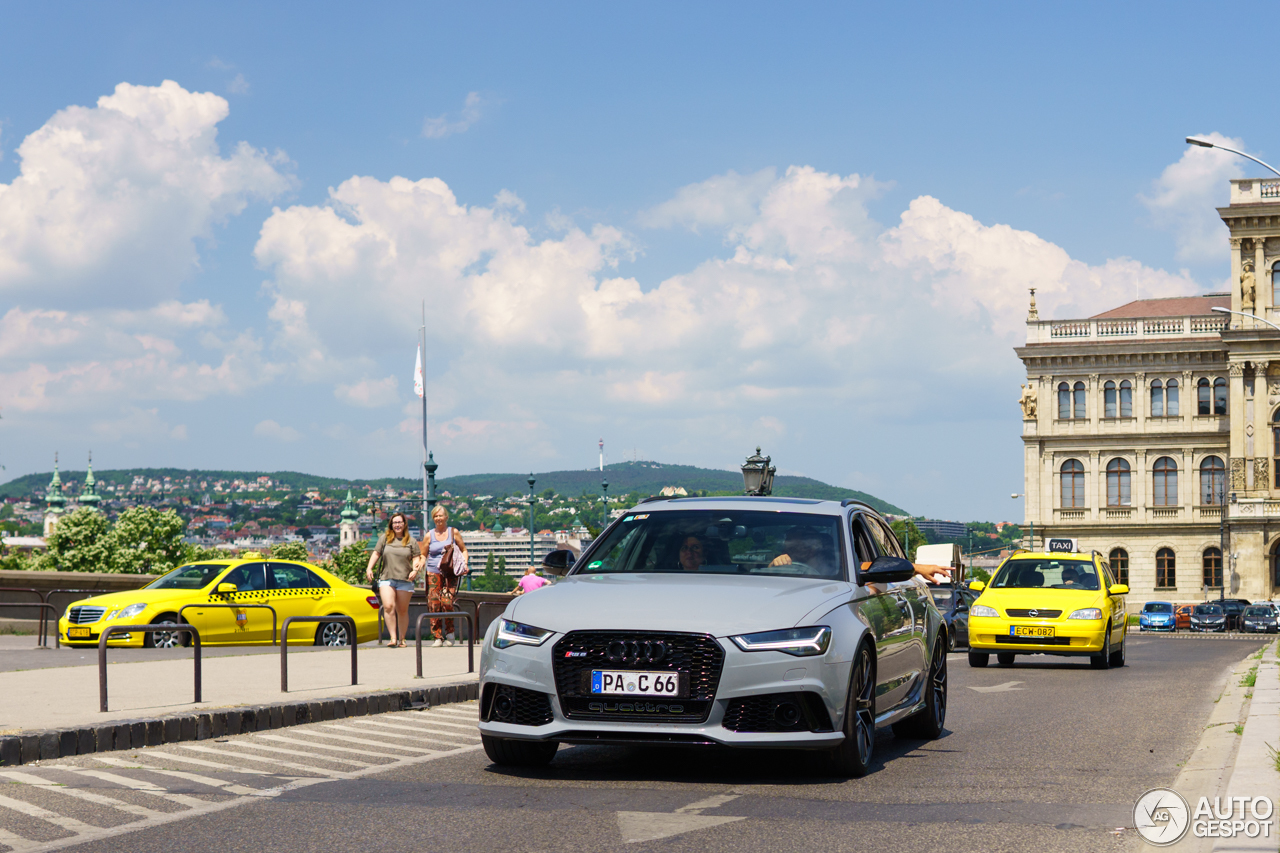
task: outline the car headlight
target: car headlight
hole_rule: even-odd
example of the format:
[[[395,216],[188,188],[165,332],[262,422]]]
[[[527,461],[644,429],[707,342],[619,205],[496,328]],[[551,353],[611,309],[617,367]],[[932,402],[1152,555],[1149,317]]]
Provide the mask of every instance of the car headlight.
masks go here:
[[[744,652],[777,651],[796,656],[811,656],[824,654],[829,646],[831,635],[831,628],[823,626],[777,630],[734,636],[730,638]]]
[[[115,612],[110,618],[114,620],[119,619],[129,619],[136,616],[146,609],[147,603],[135,603],[127,606]]]
[[[971,606],[970,613],[971,617],[976,617],[999,618],[999,613],[995,608],[988,606],[979,604]]]
[[[496,648],[503,649],[513,645],[520,645],[539,646],[555,632],[504,619],[501,619],[493,643]]]
[[[1102,611],[1098,608],[1085,608],[1074,611],[1070,614],[1069,619],[1098,620],[1102,619]]]

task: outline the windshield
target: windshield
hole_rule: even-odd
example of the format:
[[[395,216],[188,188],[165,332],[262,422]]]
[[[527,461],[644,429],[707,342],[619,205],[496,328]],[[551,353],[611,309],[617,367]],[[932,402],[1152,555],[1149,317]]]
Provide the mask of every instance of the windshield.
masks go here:
[[[949,606],[952,602],[952,596],[953,592],[951,588],[943,587],[934,587],[930,586],[930,591],[936,606]]]
[[[1043,588],[1089,590],[1099,590],[1099,581],[1094,564],[1089,560],[1047,558],[1008,560],[990,585],[994,588]]]
[[[1172,604],[1161,602],[1148,602],[1144,607],[1143,612],[1150,613],[1155,613],[1168,614],[1173,612]]]
[[[1263,617],[1270,616],[1272,612],[1269,607],[1261,606],[1254,606],[1246,609],[1244,613],[1245,616]]]
[[[617,573],[690,572],[832,578],[846,577],[840,547],[840,517],[737,509],[651,512],[630,512],[621,519],[592,551],[590,560],[579,571],[583,573]]]
[[[1197,615],[1223,615],[1224,611],[1219,605],[1206,605],[1202,604],[1195,607],[1194,612]]]
[[[181,566],[173,570],[145,587],[149,589],[168,589],[191,590],[201,589],[213,581],[230,564],[226,563],[201,563]]]

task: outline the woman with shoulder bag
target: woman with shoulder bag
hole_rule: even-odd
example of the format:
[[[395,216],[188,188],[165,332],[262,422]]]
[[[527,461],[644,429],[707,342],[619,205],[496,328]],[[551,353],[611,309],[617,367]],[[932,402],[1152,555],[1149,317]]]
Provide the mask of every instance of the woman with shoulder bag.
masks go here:
[[[436,506],[431,514],[435,529],[429,530],[424,550],[427,555],[428,589],[428,611],[434,613],[453,611],[458,579],[468,573],[466,547],[459,532],[448,525],[448,511],[442,506]],[[431,629],[434,638],[433,647],[453,646],[455,619],[444,620],[432,618]],[[450,623],[447,632],[442,624],[445,620]]]
[[[421,565],[419,544],[410,536],[407,515],[396,511],[389,520],[387,530],[380,536],[370,557],[366,572],[367,577],[372,583],[376,564],[382,560],[381,575],[377,585],[385,622],[391,639],[389,648],[404,648],[407,631],[409,603]]]

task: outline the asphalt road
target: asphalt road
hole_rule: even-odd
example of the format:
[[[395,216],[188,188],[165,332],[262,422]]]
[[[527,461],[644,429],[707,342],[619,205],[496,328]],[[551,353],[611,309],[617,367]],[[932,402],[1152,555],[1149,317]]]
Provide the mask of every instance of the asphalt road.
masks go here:
[[[805,849],[839,851],[1136,851],[1139,839],[1127,826],[1135,799],[1149,787],[1170,784],[1195,744],[1233,664],[1260,647],[1263,640],[1177,640],[1131,636],[1128,667],[1099,672],[1074,659],[1023,658],[1013,667],[968,668],[964,655],[951,655],[948,732],[936,742],[898,741],[886,730],[876,741],[876,768],[859,781],[824,778],[806,753],[563,746],[551,767],[535,772],[512,772],[491,766],[472,740],[454,750],[284,791],[279,796],[250,798],[243,804],[64,849],[144,853],[356,849],[363,851],[674,851],[764,853]],[[10,814],[0,796],[0,827],[29,836],[31,816]],[[94,804],[81,801],[78,820],[94,824]],[[67,761],[82,768],[96,766],[91,756]],[[245,754],[268,740],[239,744]],[[365,718],[361,726],[376,728],[379,718]],[[469,723],[453,727],[467,738]]]
[[[48,648],[37,647],[35,635],[0,635],[0,672],[5,672],[75,666],[98,665],[97,647],[54,647],[52,637]],[[175,659],[190,659],[192,652],[188,649],[110,647],[109,658],[112,663]],[[262,654],[279,655],[279,646],[265,644],[258,646],[204,646],[201,652],[203,658]],[[290,644],[290,654],[326,650],[321,647]],[[361,648],[374,647],[375,643],[364,643]]]

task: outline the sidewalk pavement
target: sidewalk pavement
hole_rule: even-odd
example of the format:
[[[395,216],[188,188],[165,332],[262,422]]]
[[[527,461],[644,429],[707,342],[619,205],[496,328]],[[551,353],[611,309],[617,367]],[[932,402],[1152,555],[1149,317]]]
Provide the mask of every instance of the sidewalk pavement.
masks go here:
[[[92,665],[0,672],[0,736],[35,730],[61,730],[100,726],[116,721],[160,718],[175,715],[205,714],[214,709],[291,702],[311,702],[367,695],[375,691],[419,691],[425,688],[476,682],[476,674],[467,672],[466,644],[449,648],[423,648],[424,679],[417,679],[414,646],[398,649],[369,644],[358,647],[358,685],[350,685],[350,648],[313,650],[290,646],[288,657],[288,694],[280,691],[280,660],[278,648],[234,656],[202,657],[203,703],[194,703],[192,650],[184,650],[175,659],[128,662],[126,650],[108,650],[109,713],[99,712],[99,678],[95,654]]]
[[[1252,688],[1236,758],[1224,796],[1269,797],[1274,805],[1280,800],[1280,773],[1276,766],[1276,749],[1280,749],[1280,661],[1277,657],[1277,643],[1271,643],[1265,649],[1257,670],[1255,684]],[[1213,851],[1276,851],[1280,846],[1276,835],[1280,825],[1280,815],[1273,812],[1271,837],[1249,838],[1243,835],[1230,839],[1219,839],[1213,846]]]

